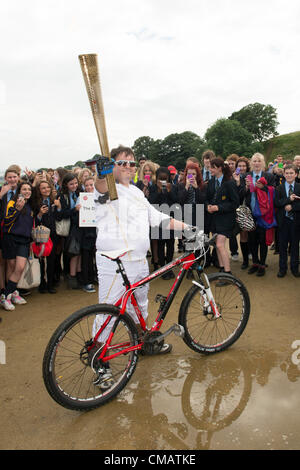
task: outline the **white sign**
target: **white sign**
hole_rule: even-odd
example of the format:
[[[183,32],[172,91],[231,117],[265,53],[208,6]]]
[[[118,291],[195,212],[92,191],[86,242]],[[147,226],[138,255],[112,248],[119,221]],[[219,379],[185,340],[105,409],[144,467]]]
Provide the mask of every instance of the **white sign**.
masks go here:
[[[96,227],[95,214],[96,216],[94,197],[94,193],[89,193],[83,192],[85,193],[80,193],[80,201],[79,222],[79,226],[82,227]]]
[[[6,347],[5,342],[1,340],[0,343],[0,364],[6,364]]]

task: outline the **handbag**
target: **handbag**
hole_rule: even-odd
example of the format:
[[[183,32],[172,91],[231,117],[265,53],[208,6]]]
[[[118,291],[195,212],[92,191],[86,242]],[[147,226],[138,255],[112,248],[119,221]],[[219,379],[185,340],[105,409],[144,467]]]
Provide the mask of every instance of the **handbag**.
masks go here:
[[[80,254],[81,252],[81,245],[79,240],[75,237],[70,237],[67,244],[66,251],[69,255],[76,256]]]
[[[256,226],[251,210],[247,205],[246,207],[245,200],[242,205],[239,206],[236,210],[236,221],[242,231],[251,231],[255,230]]]
[[[27,260],[27,262],[21,277],[18,283],[17,287],[20,289],[29,289],[40,286],[40,263],[38,259],[34,257],[32,252],[30,256]]]
[[[64,251],[68,254],[72,256],[76,256],[80,254],[81,252],[82,235],[83,231],[79,227],[73,226],[71,227],[70,233],[65,243]]]
[[[43,225],[41,225],[35,226],[35,223],[32,229],[31,236],[34,242],[37,243],[46,243],[48,240],[50,236],[50,229],[47,227]]]
[[[35,243],[37,242],[32,243],[32,250],[35,256],[39,257],[38,258],[42,257],[46,257],[50,255],[52,251],[53,247],[53,243],[50,237],[49,237],[48,241],[44,243]]]
[[[71,223],[70,218],[66,219],[63,219],[59,221],[57,220],[55,221],[56,229],[56,234],[63,237],[67,237],[68,236],[70,231],[70,227]]]

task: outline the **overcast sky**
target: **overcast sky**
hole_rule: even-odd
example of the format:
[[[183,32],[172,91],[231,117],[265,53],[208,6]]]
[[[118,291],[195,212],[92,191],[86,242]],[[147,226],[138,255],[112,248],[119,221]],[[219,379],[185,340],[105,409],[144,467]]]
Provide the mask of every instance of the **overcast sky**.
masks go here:
[[[121,144],[131,146],[136,138],[147,135],[155,139],[162,138],[174,132],[193,131],[202,137],[209,126],[219,118],[226,117],[248,104],[258,102],[277,107],[280,134],[299,130],[300,78],[299,52],[300,38],[300,2],[296,0],[113,0],[0,0],[0,152],[2,169],[13,163],[34,168],[45,166],[57,167],[89,158],[100,150],[77,55],[84,53],[97,53],[100,71],[108,137],[110,148]]]

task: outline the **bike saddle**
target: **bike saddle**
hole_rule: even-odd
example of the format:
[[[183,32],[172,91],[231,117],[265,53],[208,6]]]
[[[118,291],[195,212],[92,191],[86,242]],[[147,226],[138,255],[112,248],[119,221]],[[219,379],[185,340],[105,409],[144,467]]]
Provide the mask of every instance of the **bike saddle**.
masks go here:
[[[105,257],[111,260],[115,261],[120,258],[124,256],[128,253],[134,250],[130,249],[126,250],[128,251],[121,250],[123,251],[118,250],[104,251],[100,251],[100,255]]]

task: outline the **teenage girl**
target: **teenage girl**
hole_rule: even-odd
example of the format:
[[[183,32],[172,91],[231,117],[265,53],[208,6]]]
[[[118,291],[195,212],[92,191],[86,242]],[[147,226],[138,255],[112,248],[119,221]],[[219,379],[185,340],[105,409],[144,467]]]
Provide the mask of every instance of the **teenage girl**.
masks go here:
[[[1,304],[5,310],[14,310],[14,304],[25,304],[26,300],[21,297],[17,289],[17,285],[20,279],[26,264],[30,251],[31,233],[33,225],[33,214],[31,197],[32,195],[32,188],[30,184],[26,182],[22,182],[18,186],[15,196],[7,203],[4,217],[3,234],[3,258],[7,260],[7,283],[4,292],[1,296]]]
[[[225,272],[230,273],[230,260],[229,253],[226,247],[226,238],[230,239],[234,229],[236,221],[236,210],[239,205],[239,197],[236,185],[232,177],[232,173],[230,168],[221,157],[217,157],[211,160],[211,173],[213,177],[209,181],[207,187],[206,206],[208,213],[212,215],[211,225],[211,231],[217,234],[216,245],[220,269]]]
[[[59,199],[59,203],[57,207],[57,212],[56,216],[57,220],[66,219],[70,219],[70,228],[69,235],[65,241],[64,251],[69,259],[69,266],[68,287],[74,289],[79,288],[77,277],[77,273],[80,272],[80,249],[78,254],[70,254],[67,250],[72,238],[76,238],[79,246],[81,243],[81,232],[79,228],[79,207],[76,203],[79,196],[79,183],[78,178],[75,174],[69,173],[62,179],[62,186]]]

